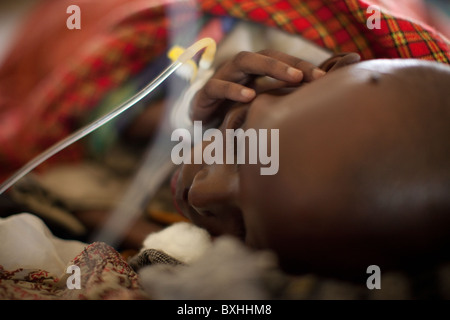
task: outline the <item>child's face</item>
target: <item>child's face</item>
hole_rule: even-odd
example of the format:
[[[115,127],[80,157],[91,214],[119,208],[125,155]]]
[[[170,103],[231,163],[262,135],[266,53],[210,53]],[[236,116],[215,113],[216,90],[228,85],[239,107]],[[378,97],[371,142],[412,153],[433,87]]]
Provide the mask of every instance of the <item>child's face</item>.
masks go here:
[[[350,143],[349,138],[361,135],[354,130],[363,130],[358,124],[361,116],[356,107],[365,108],[369,97],[377,97],[377,86],[370,80],[373,72],[354,67],[334,72],[316,81],[298,88],[288,88],[258,95],[250,104],[236,104],[227,112],[219,129],[225,134],[225,129],[236,129],[236,118],[242,117],[246,112],[246,119],[241,128],[245,130],[249,128],[260,129],[279,129],[280,136],[279,147],[279,171],[276,175],[261,176],[258,164],[226,164],[222,165],[186,164],[180,170],[176,191],[176,201],[183,213],[195,223],[210,230],[212,234],[229,233],[244,237],[250,242],[255,242],[257,235],[252,233],[252,224],[260,225],[265,212],[274,211],[279,215],[296,197],[306,198],[309,193],[326,192],[323,188],[332,182],[331,176],[336,174],[341,159],[355,153],[355,147],[350,152],[342,149]],[[207,143],[200,146],[204,149]]]
[[[314,251],[325,253],[331,241],[353,241],[354,237],[361,236],[361,226],[369,235],[384,223],[371,216],[357,214],[367,205],[364,201],[365,194],[372,191],[358,168],[365,168],[376,172],[383,161],[398,152],[398,147],[407,136],[407,132],[402,131],[403,121],[392,112],[390,106],[408,105],[408,97],[398,93],[403,84],[386,75],[403,66],[396,64],[389,65],[380,61],[368,61],[344,67],[299,88],[289,88],[259,95],[250,104],[235,104],[226,115],[219,130],[234,129],[235,119],[247,111],[242,129],[279,129],[279,171],[274,175],[260,175],[260,164],[183,165],[174,176],[176,187],[175,197],[179,209],[194,223],[209,230],[213,235],[228,234],[236,235],[252,246],[260,248],[272,248],[289,256],[293,249],[285,243],[298,243],[299,237],[307,244],[314,243]],[[308,245],[295,250],[308,251]],[[333,258],[334,254],[329,253],[327,257]]]

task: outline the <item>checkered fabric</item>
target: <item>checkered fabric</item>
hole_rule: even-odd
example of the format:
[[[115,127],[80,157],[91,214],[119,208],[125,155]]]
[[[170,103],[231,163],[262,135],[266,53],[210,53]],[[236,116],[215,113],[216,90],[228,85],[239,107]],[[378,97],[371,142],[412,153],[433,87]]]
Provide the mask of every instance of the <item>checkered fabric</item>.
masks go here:
[[[363,59],[384,58],[415,58],[450,63],[449,41],[431,28],[418,22],[397,17],[385,11],[381,11],[380,29],[368,29],[366,22],[372,13],[367,11],[370,1],[353,0],[200,0],[198,4],[194,1],[184,1],[171,4],[171,11],[177,18],[169,21],[167,15],[168,5],[153,6],[125,18],[108,33],[96,41],[95,49],[84,55],[72,57],[71,63],[56,69],[39,89],[33,92],[33,97],[25,97],[29,93],[24,91],[24,102],[16,101],[14,105],[3,104],[0,109],[0,178],[4,179],[29,160],[75,130],[107,94],[141,71],[167,50],[169,22],[171,32],[182,33],[184,24],[197,17],[189,13],[198,6],[204,18],[217,17],[232,17],[251,21],[299,35],[335,52],[358,52]],[[55,155],[52,160],[74,160],[83,156],[83,147],[78,143]]]
[[[334,52],[358,52],[363,59],[384,58],[413,58],[431,60],[447,63],[450,61],[450,51],[449,42],[431,28],[403,18],[398,18],[384,11],[379,6],[380,22],[379,28],[369,29],[367,21],[374,18],[375,10],[369,9],[370,1],[352,0],[306,0],[302,1],[288,0],[254,0],[250,1],[228,0],[205,0],[200,3],[204,11],[217,15],[230,15],[237,18],[253,21],[272,27],[280,28],[290,33],[298,34]]]

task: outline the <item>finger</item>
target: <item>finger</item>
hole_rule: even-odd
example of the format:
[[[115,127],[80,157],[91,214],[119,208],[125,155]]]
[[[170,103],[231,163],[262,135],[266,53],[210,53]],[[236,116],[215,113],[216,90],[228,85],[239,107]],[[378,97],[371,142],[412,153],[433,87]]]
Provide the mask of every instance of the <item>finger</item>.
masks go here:
[[[304,75],[304,82],[310,82],[314,80],[316,80],[320,78],[326,74],[327,73],[316,66],[306,61],[299,61],[294,67],[298,68],[303,71]]]
[[[199,108],[195,102],[196,98],[194,98],[194,103],[190,109],[189,110],[189,115],[191,120],[194,121],[201,121],[205,123],[208,123],[212,119],[214,114],[216,110],[216,108],[211,105],[210,108]]]
[[[205,107],[209,104],[218,100],[224,100],[226,99],[238,102],[248,102],[255,97],[255,92],[251,89],[244,86],[238,83],[235,83],[218,79],[212,79],[207,82],[200,92],[200,99],[201,107]]]
[[[192,104],[191,117],[194,120],[207,120],[208,117],[213,114],[222,101],[228,100],[245,103],[250,102],[256,95],[255,91],[240,84],[217,79],[210,79],[200,91],[196,95]]]
[[[294,84],[283,81],[277,80],[273,78],[269,77],[260,77],[253,82],[252,87],[255,91],[258,94],[269,91],[282,88],[289,87],[296,87],[302,84],[300,83],[294,83]]]
[[[232,60],[227,63],[216,73],[215,78],[217,78],[232,82],[244,83],[249,80],[252,76],[268,76],[278,80],[289,82],[301,82],[303,78],[303,74],[301,70],[296,69],[288,64],[273,57],[258,53],[248,52],[243,51],[237,54]]]
[[[264,50],[259,52],[259,54],[266,55],[283,62],[303,72],[303,82],[310,82],[319,78],[327,73],[315,65],[309,62],[291,55],[279,51],[273,50]]]

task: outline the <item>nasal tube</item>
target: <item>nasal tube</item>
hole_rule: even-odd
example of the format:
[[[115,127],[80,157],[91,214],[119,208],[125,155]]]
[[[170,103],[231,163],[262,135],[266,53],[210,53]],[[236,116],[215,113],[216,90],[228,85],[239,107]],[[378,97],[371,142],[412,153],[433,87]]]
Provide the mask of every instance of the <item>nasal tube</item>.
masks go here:
[[[201,56],[199,63],[199,69],[206,69],[210,67],[213,62],[216,51],[216,42],[211,38],[202,38],[182,52],[175,61],[171,64],[144,88],[132,97],[105,115],[89,124],[76,131],[40,154],[34,158],[17,171],[9,178],[0,185],[0,195],[7,190],[23,177],[46,160],[75,142],[102,126],[140,101],[154,90],[182,65],[192,60],[192,58],[202,50],[205,49]]]

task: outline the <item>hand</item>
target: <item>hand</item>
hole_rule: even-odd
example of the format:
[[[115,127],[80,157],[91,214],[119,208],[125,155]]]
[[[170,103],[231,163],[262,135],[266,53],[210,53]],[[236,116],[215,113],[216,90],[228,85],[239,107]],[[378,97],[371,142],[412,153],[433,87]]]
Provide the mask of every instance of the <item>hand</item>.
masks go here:
[[[221,105],[226,101],[247,103],[254,99],[257,94],[268,90],[290,86],[297,86],[304,82],[310,82],[323,76],[325,72],[314,65],[303,60],[281,52],[273,50],[265,50],[257,53],[243,51],[234,56],[233,58],[222,65],[195,96],[191,108],[191,119],[209,122],[219,113],[224,111]],[[268,79],[269,76],[270,81],[259,81]]]

